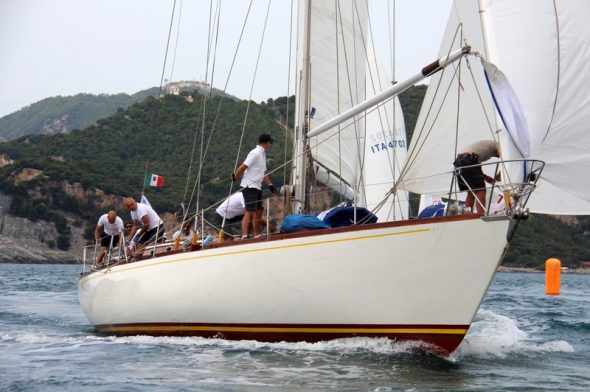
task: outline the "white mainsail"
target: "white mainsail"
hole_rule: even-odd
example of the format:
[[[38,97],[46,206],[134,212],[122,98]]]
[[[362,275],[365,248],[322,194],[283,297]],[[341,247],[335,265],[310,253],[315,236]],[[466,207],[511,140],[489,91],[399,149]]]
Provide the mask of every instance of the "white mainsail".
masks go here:
[[[309,76],[308,98],[309,102],[309,128],[316,126],[359,103],[365,98],[365,71],[367,58],[365,41],[368,16],[367,3],[343,3],[328,1],[315,1],[313,2],[302,2],[303,6],[299,11],[306,14],[306,7],[310,7],[309,14]],[[351,120],[321,135],[309,139],[311,155],[315,163],[321,167],[315,167],[316,180],[325,183],[348,197],[355,197],[358,204],[363,205],[360,157],[364,148],[364,122]],[[304,78],[305,50],[306,45],[302,38],[298,46],[298,86],[300,90],[305,83]],[[298,114],[297,125],[302,126],[306,110],[305,105],[306,93],[298,94]],[[300,23],[300,29],[304,29],[306,25]],[[300,154],[296,147],[295,151]]]
[[[405,161],[406,148],[405,129],[399,101],[395,99],[395,112],[392,99],[367,112],[346,121],[321,135],[309,138],[309,145],[314,164],[313,173],[316,181],[326,185],[357,205],[372,209],[379,205],[377,216],[381,222],[407,217],[407,196],[405,191],[386,197],[393,186]],[[309,18],[310,29],[309,52],[309,105],[310,111],[309,128],[312,129],[363,101],[368,97],[376,95],[389,86],[391,78],[378,63],[372,44],[367,38],[368,9],[366,3],[342,3],[327,1],[310,3]],[[300,50],[299,69],[303,68],[305,52]],[[306,46],[300,41],[300,49]],[[305,116],[299,111],[300,119]],[[304,100],[300,93],[299,100]]]
[[[532,212],[558,214],[590,214],[590,133],[587,129],[590,125],[590,68],[586,65],[590,55],[590,2],[583,0],[524,0],[516,2],[508,0],[455,0],[441,49],[441,55],[466,42],[486,60],[499,68],[509,81],[519,101],[528,130],[530,158],[546,162],[538,187],[528,201]],[[455,144],[460,148],[476,140],[496,138],[500,140],[504,159],[527,158],[494,112],[493,102],[479,60],[471,56],[469,68],[464,60],[456,70],[448,68],[431,79],[411,145],[402,187],[418,193],[443,192],[450,182],[451,175],[438,177],[434,183],[429,176],[446,171],[451,173]],[[521,181],[518,176],[523,174],[512,167],[506,174],[514,181]],[[455,76],[454,71],[461,72],[461,84]],[[448,93],[443,104],[443,97],[448,88]]]

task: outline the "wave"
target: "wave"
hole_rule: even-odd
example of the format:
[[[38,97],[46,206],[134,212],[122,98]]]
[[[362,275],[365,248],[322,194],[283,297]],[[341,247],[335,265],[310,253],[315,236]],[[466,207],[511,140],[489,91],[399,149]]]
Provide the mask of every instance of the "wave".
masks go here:
[[[198,337],[182,337],[150,336],[143,335],[122,337],[110,336],[104,336],[82,333],[78,335],[65,335],[47,334],[40,332],[13,331],[9,332],[0,332],[0,343],[14,342],[26,345],[40,345],[45,346],[50,345],[79,346],[99,344],[126,345],[133,345],[145,347],[178,346],[187,346],[233,350],[254,351],[258,350],[281,351],[294,351],[353,353],[362,352],[380,354],[394,354],[415,353],[429,347],[425,342],[399,342],[384,338],[368,338],[364,337],[339,339],[314,343],[302,342],[281,342],[273,343],[250,340],[233,341],[229,340]]]
[[[156,345],[165,345],[196,346],[249,351],[262,350],[329,352],[349,353],[366,352],[380,354],[399,354],[416,352],[428,345],[422,342],[399,342],[384,338],[369,338],[363,337],[338,339],[313,343],[303,342],[279,342],[273,343],[250,340],[242,340],[238,341],[197,337],[128,336],[128,337],[103,337],[110,342],[121,344]]]
[[[314,343],[301,342],[293,343],[286,342],[272,343],[249,340],[236,341],[195,337],[137,336],[118,337],[97,335],[87,330],[78,330],[77,332],[61,334],[25,331],[0,332],[0,342],[14,342],[26,345],[50,345],[79,346],[100,344],[115,345],[131,345],[145,347],[180,346],[188,346],[229,350],[251,351],[264,350],[268,351],[319,352],[347,354],[364,353],[386,355],[415,354],[429,349],[427,343],[412,341],[395,341],[385,338],[370,338],[364,337],[339,339]],[[532,337],[520,327],[515,320],[488,310],[480,310],[465,339],[456,351],[447,359],[454,363],[467,357],[490,358],[504,358],[511,354],[524,355],[534,355],[538,353],[559,352],[575,352],[573,345],[563,340],[539,342],[537,337]]]
[[[505,358],[509,355],[515,354],[520,355],[533,355],[538,353],[557,352],[566,352],[570,353],[575,351],[572,345],[567,342],[562,340],[558,340],[541,343],[533,340],[527,332],[519,328],[518,323],[514,320],[508,317],[494,313],[492,311],[480,309],[477,315],[476,321],[472,324],[467,335],[462,343],[456,351],[448,358],[453,361],[458,361],[466,357],[493,358]]]

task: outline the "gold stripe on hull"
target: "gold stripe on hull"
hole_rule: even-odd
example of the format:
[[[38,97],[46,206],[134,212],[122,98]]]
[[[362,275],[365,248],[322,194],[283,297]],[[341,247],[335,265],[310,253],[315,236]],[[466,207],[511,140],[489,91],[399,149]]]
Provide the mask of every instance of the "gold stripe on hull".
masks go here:
[[[300,328],[290,327],[245,327],[223,326],[204,326],[176,325],[164,326],[142,325],[128,325],[126,326],[97,326],[98,331],[104,333],[130,333],[153,332],[196,332],[200,331],[205,332],[233,332],[256,333],[315,333],[338,334],[449,334],[454,335],[459,334],[464,336],[467,332],[467,328],[320,328],[304,327]]]

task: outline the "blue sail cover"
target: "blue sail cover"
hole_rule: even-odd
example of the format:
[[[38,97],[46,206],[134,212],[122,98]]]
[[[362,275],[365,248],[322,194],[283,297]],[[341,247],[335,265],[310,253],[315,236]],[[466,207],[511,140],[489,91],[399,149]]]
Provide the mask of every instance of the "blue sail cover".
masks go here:
[[[428,206],[421,211],[417,217],[421,219],[426,218],[440,217],[444,216],[445,206],[446,205],[441,203],[439,204],[435,204]]]
[[[280,231],[286,233],[302,230],[317,229],[323,229],[330,228],[330,226],[315,216],[314,215],[292,214],[285,217],[281,225]]]
[[[339,227],[354,225],[355,207],[337,207],[328,211],[322,218],[323,222],[333,227]],[[369,211],[368,209],[360,207],[356,207],[356,220],[357,224],[371,224],[377,222],[378,218]]]

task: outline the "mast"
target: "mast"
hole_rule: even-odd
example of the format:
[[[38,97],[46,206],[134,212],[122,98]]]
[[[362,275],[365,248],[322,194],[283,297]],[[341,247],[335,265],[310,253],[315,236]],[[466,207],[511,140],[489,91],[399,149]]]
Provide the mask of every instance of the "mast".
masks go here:
[[[298,53],[299,60],[297,91],[294,147],[293,152],[294,159],[293,160],[291,184],[294,186],[294,197],[292,205],[292,213],[300,213],[305,210],[306,206],[307,185],[306,183],[308,162],[306,148],[306,137],[309,126],[309,121],[308,112],[310,105],[310,48],[311,14],[311,0],[300,1],[299,15],[300,19],[301,49]]]

